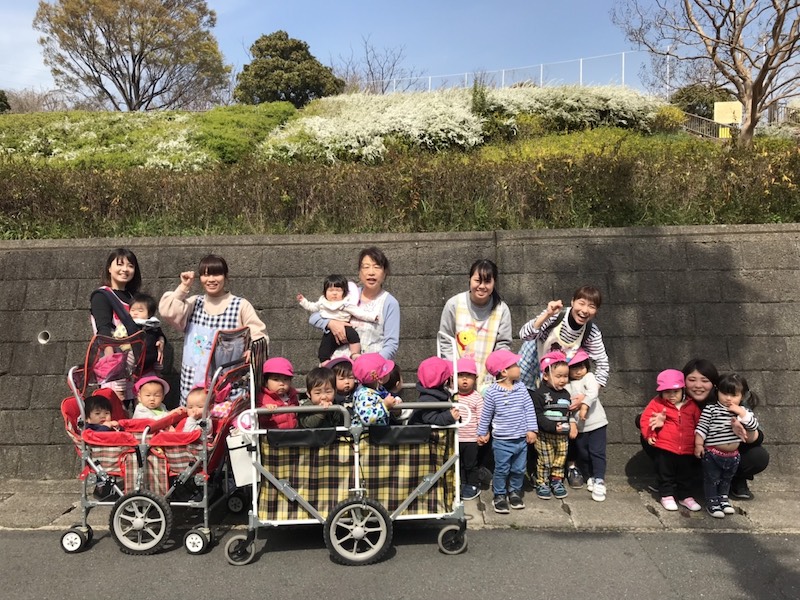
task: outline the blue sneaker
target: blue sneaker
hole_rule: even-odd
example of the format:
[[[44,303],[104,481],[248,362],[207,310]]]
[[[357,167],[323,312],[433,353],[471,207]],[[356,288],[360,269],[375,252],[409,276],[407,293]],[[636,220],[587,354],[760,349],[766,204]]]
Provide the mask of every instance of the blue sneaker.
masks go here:
[[[552,493],[550,487],[546,484],[536,485],[536,492],[537,496],[541,499],[548,500],[552,498]]]
[[[477,498],[480,494],[480,490],[475,486],[467,484],[463,484],[461,488],[461,496],[462,500],[471,500]]]
[[[568,494],[568,492],[562,481],[559,479],[555,479],[551,481],[550,486],[552,490],[554,496],[558,499],[565,498]]]

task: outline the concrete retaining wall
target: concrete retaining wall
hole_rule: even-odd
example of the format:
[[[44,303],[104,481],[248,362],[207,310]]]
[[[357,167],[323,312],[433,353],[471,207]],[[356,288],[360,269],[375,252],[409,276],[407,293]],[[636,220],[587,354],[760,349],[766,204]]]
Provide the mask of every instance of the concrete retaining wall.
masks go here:
[[[515,331],[553,298],[568,300],[574,288],[589,282],[604,290],[604,303],[596,320],[603,332],[611,362],[611,379],[601,398],[609,415],[610,470],[617,474],[637,468],[638,438],[632,423],[635,412],[651,397],[655,373],[666,367],[679,368],[692,356],[713,360],[722,372],[733,369],[744,374],[764,401],[757,413],[764,426],[774,468],[800,473],[798,392],[800,383],[800,225],[780,226],[687,227],[398,235],[224,237],[78,240],[0,243],[0,477],[68,477],[77,472],[76,454],[67,442],[58,408],[67,391],[65,375],[69,367],[82,362],[89,335],[88,300],[110,249],[121,245],[133,249],[140,260],[145,290],[156,296],[177,285],[179,272],[196,267],[199,258],[210,251],[225,256],[231,268],[230,290],[251,300],[267,325],[272,341],[271,354],[288,356],[302,375],[314,365],[319,333],[307,325],[307,313],[295,304],[298,291],[312,298],[319,294],[323,277],[333,271],[356,277],[358,250],[367,245],[379,245],[392,262],[386,286],[399,300],[402,312],[401,344],[398,362],[406,368],[409,381],[419,361],[435,352],[435,336],[443,303],[452,295],[467,288],[468,268],[474,259],[488,257],[500,265],[500,292],[511,307]],[[180,337],[168,330],[175,349],[173,365],[180,366]],[[51,334],[47,345],[36,340],[42,330]]]

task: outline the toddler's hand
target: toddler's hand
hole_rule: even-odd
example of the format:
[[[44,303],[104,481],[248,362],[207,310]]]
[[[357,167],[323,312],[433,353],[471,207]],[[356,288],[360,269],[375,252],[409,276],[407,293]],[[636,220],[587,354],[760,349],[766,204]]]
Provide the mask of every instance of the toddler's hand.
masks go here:
[[[577,435],[578,435],[577,424],[575,423],[570,423],[569,426],[569,431],[568,435],[569,439],[573,440],[576,439]]]
[[[532,444],[536,443],[538,437],[537,432],[532,431],[528,431],[527,433],[526,431],[526,443],[528,444]]]
[[[569,406],[569,410],[573,411],[579,408],[581,404],[585,398],[585,394],[580,393],[571,397],[571,402]]]
[[[450,411],[450,412],[453,417],[455,422],[458,422],[460,418],[460,414],[458,409],[457,407],[453,407]]]
[[[647,438],[647,440],[648,444],[652,446],[655,445],[656,441],[656,437],[654,436],[649,437],[651,438]]]
[[[477,441],[478,445],[480,446],[485,445],[489,442],[490,438],[490,434],[487,434],[483,436],[478,436]]]
[[[297,294],[296,298],[298,302],[302,302],[305,298],[302,294]]]
[[[401,398],[396,396],[388,395],[383,401],[384,406],[388,409],[390,409],[402,402]]]
[[[694,454],[696,458],[701,459],[703,458],[704,451],[704,447],[701,443],[700,445],[696,445],[695,448]]]
[[[655,413],[651,416],[649,421],[649,425],[651,429],[657,429],[661,427],[665,424],[666,420],[666,408],[662,412]]]

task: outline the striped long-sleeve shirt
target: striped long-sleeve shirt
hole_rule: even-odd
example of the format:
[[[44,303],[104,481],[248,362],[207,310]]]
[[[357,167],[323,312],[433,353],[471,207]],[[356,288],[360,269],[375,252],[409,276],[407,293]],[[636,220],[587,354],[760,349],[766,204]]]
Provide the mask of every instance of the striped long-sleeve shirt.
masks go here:
[[[524,438],[528,431],[539,431],[534,407],[530,394],[525,385],[517,381],[510,390],[496,383],[492,384],[485,390],[483,407],[478,427],[478,435],[483,436],[487,434],[491,425],[493,438],[506,440]]]
[[[596,323],[592,323],[591,329],[580,344],[595,363],[595,376],[599,384],[604,387],[608,383],[609,371],[609,362],[601,332]],[[522,340],[544,342],[548,336],[551,328],[559,320],[560,314],[554,315],[546,319],[538,329],[534,327],[535,321],[546,314],[546,310],[521,327],[518,335]],[[562,323],[561,336],[565,342],[570,343],[575,342],[582,334],[583,328],[573,329],[570,324],[569,316],[565,313]],[[563,311],[570,311],[570,307],[566,307]]]
[[[706,405],[703,409],[695,431],[699,435],[704,439],[704,446],[715,446],[736,443],[743,441],[734,433],[731,422],[735,415],[719,402],[714,402]],[[741,422],[745,429],[752,431],[758,429],[758,422],[754,414],[749,409],[743,417],[735,417]]]

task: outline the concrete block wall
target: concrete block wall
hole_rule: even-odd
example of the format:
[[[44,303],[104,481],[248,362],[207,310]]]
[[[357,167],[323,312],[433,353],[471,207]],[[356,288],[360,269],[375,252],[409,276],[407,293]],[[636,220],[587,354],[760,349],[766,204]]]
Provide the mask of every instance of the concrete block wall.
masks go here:
[[[111,248],[130,247],[140,260],[145,290],[156,296],[177,285],[179,272],[193,268],[209,251],[225,256],[231,269],[230,290],[252,302],[266,323],[272,340],[271,354],[289,357],[302,375],[314,366],[319,334],[306,323],[308,314],[295,303],[297,292],[316,298],[326,275],[335,272],[356,278],[358,250],[367,245],[379,245],[390,259],[392,271],[385,285],[400,301],[402,318],[399,362],[411,382],[418,362],[435,352],[435,337],[444,301],[467,288],[469,265],[478,258],[490,258],[500,265],[499,291],[511,307],[515,332],[554,297],[568,302],[574,289],[588,282],[604,290],[604,300],[597,319],[611,359],[612,377],[601,398],[609,415],[609,468],[612,473],[631,473],[642,467],[633,417],[652,395],[655,373],[665,368],[680,368],[691,356],[710,358],[722,372],[735,369],[745,375],[764,402],[758,409],[772,457],[772,468],[800,474],[800,401],[796,395],[800,385],[800,225],[681,227],[392,235],[282,236],[68,240],[0,243],[0,477],[58,478],[76,475],[78,462],[64,431],[58,405],[68,393],[65,376],[71,366],[81,363],[90,334],[87,303]],[[173,347],[170,377],[180,368],[181,336],[165,327]],[[51,340],[41,345],[37,337],[46,330]]]

